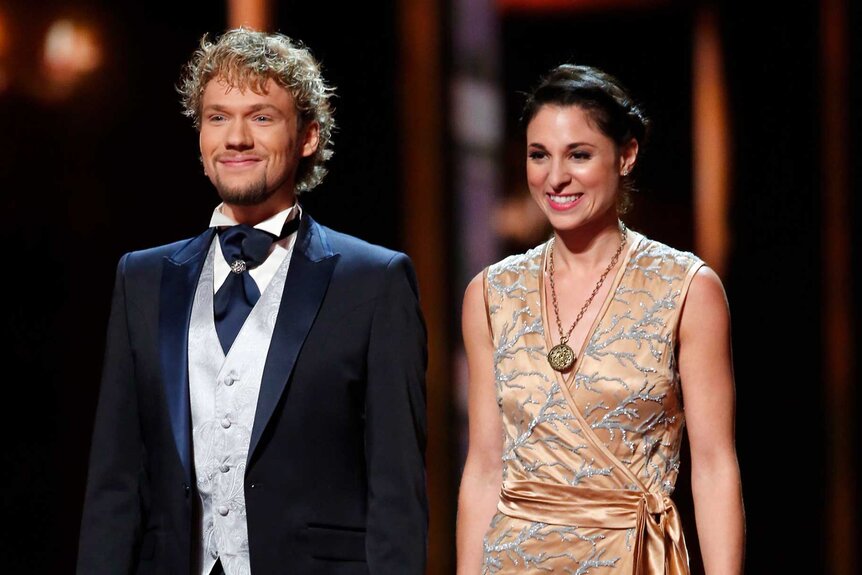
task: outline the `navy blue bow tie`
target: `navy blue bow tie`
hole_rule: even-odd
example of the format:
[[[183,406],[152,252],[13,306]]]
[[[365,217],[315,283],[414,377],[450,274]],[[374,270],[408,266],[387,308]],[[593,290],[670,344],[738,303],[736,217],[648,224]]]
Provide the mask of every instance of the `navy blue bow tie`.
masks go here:
[[[214,315],[217,332],[224,352],[228,352],[246,319],[261,295],[259,288],[248,272],[263,263],[269,255],[272,244],[280,238],[262,230],[243,224],[239,224],[222,229],[218,234],[223,256],[231,268],[231,272],[214,296]],[[297,217],[285,223],[280,236],[285,237],[296,230],[300,221]]]

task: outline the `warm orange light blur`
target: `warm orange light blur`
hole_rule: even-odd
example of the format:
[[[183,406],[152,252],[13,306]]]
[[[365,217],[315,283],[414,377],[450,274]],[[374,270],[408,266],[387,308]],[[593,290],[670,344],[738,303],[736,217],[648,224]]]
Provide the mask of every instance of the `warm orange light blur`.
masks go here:
[[[230,28],[245,27],[260,31],[267,31],[272,27],[271,19],[270,0],[228,0],[228,23]]]
[[[64,19],[53,22],[46,35],[43,54],[43,63],[45,71],[51,81],[61,87],[68,87],[72,85],[85,75],[97,69],[102,61],[102,51],[95,33],[92,29],[82,24]]]
[[[693,78],[694,209],[695,229],[695,250],[721,276],[725,274],[730,244],[729,226],[730,180],[730,145],[728,109],[721,45],[715,14],[703,8],[697,18],[694,30]]]
[[[8,47],[9,41],[8,37],[8,33],[6,21],[6,15],[0,10],[0,59],[2,59],[6,54]]]
[[[497,6],[502,11],[540,12],[580,11],[643,8],[653,8],[660,5],[668,4],[670,0],[497,0]]]
[[[404,194],[402,213],[405,233],[404,246],[414,262],[418,278],[423,287],[421,304],[427,324],[429,356],[427,375],[427,401],[428,435],[435,441],[429,441],[426,456],[428,475],[428,497],[431,510],[428,549],[428,574],[455,573],[451,537],[456,496],[452,488],[452,467],[450,409],[453,404],[449,352],[453,348],[449,340],[447,285],[440,279],[446,277],[447,263],[445,228],[446,206],[439,191],[445,188],[443,147],[445,123],[440,95],[444,84],[444,72],[441,65],[441,44],[444,37],[442,23],[443,3],[420,0],[398,0],[399,50],[398,93],[401,104],[399,128],[403,145],[399,146]],[[423,137],[405,137],[420,133]]]
[[[826,462],[829,496],[826,503],[825,532],[827,559],[826,571],[835,575],[859,574],[857,469],[854,460],[854,424],[858,417],[855,398],[859,360],[854,356],[853,342],[860,332],[853,322],[852,309],[858,298],[853,289],[853,250],[856,234],[851,216],[851,172],[854,160],[853,145],[855,134],[851,131],[850,111],[854,103],[848,97],[852,57],[853,33],[848,24],[849,3],[845,0],[822,0],[820,4],[821,134],[821,164],[822,168],[821,197],[822,278],[823,372],[828,448]]]
[[[8,49],[9,42],[8,37],[8,33],[6,25],[6,18],[4,13],[0,10],[0,93],[6,90],[9,84],[9,79],[4,60]]]

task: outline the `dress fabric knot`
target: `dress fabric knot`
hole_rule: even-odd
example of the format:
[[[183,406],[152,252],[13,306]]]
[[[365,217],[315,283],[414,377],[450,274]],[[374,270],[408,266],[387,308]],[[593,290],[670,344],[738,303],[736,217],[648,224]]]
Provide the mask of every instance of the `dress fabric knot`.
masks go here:
[[[524,480],[505,482],[497,508],[503,514],[528,521],[556,525],[635,530],[634,559],[630,573],[634,575],[683,575],[688,573],[688,555],[676,506],[668,496],[656,493],[632,490],[589,488]]]

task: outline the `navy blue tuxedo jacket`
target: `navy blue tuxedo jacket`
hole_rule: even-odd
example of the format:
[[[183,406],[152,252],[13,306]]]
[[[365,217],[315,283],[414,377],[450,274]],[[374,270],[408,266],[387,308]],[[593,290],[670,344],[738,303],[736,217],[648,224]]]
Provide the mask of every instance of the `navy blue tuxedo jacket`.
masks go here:
[[[425,404],[426,334],[419,306],[414,272],[408,257],[322,227],[305,214],[300,226],[266,363],[251,437],[245,487],[252,575],[363,574],[422,575],[425,567],[427,526],[424,457],[426,438]],[[195,288],[214,232],[210,230],[191,240],[124,255],[118,267],[108,331],[105,362],[93,437],[79,548],[78,573],[82,575],[190,574],[195,543],[193,522],[194,484],[187,360],[187,337]]]

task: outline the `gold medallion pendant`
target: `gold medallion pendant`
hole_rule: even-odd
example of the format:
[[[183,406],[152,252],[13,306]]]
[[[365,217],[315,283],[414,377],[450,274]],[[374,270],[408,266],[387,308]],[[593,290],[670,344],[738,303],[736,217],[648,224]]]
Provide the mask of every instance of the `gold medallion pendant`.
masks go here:
[[[548,362],[553,369],[559,372],[566,372],[575,364],[575,355],[571,347],[564,343],[560,343],[551,348],[547,356]]]
[[[558,372],[564,372],[570,369],[576,361],[576,357],[571,347],[567,345],[567,341],[590,305],[609,273],[616,264],[627,240],[627,229],[624,223],[618,222],[620,230],[620,242],[608,265],[598,280],[592,292],[581,308],[568,332],[564,333],[561,322],[555,284],[555,272],[554,249],[557,239],[551,240],[550,246],[548,275],[550,284],[553,308],[560,339],[560,343],[552,347],[547,355],[547,359],[551,367]]]

